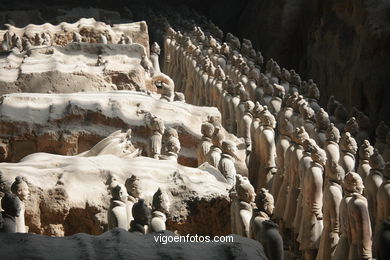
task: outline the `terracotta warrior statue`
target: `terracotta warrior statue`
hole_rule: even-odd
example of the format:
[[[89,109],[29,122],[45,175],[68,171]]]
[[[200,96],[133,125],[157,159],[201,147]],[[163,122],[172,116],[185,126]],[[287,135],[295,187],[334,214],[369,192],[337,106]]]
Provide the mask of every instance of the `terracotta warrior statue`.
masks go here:
[[[325,172],[326,179],[324,188],[323,207],[324,219],[323,217],[324,228],[321,237],[319,249],[316,260],[324,260],[331,259],[334,255],[339,239],[340,231],[340,216],[339,211],[342,198],[342,189],[341,184],[343,181],[345,173],[344,174],[344,169],[335,162],[332,162],[331,168]]]
[[[131,216],[129,216],[129,203],[127,203],[128,199],[128,195],[125,185],[119,184],[111,190],[112,198],[110,202],[110,206],[108,210],[108,228],[111,229],[118,227],[127,230],[129,229],[129,225],[131,220]]]
[[[5,233],[16,233],[16,222],[15,218],[19,216],[21,207],[20,206],[21,201],[19,200],[18,196],[12,193],[6,192],[3,197],[1,201],[1,206],[3,210],[0,215],[0,232]]]
[[[20,210],[19,214],[16,218],[15,216],[16,226],[16,232],[23,233],[27,233],[25,222],[25,203],[28,199],[30,194],[28,185],[25,178],[19,176],[17,177],[16,177],[14,182],[11,186],[11,192],[15,194],[20,200]]]
[[[292,224],[294,236],[291,238],[296,239],[297,243],[301,243],[301,236],[300,232],[303,218],[302,219],[303,207],[303,196],[305,191],[304,188],[304,182],[307,170],[311,167],[313,161],[311,157],[311,153],[316,145],[315,140],[310,138],[304,140],[303,145],[303,152],[302,157],[299,162],[298,168],[299,178],[299,194],[298,196],[296,212],[293,224]],[[296,245],[294,241],[293,243],[294,247]]]
[[[150,59],[153,65],[154,69],[154,70],[156,73],[160,73],[159,56],[161,51],[160,47],[157,42],[154,42],[152,45],[150,51],[151,49]]]
[[[222,143],[224,139],[224,135],[221,133],[220,128],[221,127],[215,127],[214,132],[211,138],[212,142],[213,145],[211,146],[209,151],[206,155],[206,161],[211,165],[216,168],[218,168],[219,162],[221,158],[222,151],[220,148],[222,147]]]
[[[368,211],[369,211],[372,228],[373,232],[375,229],[375,223],[377,204],[377,192],[383,181],[383,170],[385,166],[385,162],[377,149],[375,149],[373,155],[369,159],[369,164],[371,168],[369,174],[366,178],[365,187],[365,195],[367,199],[368,203]]]
[[[356,141],[351,135],[349,132],[345,132],[342,136],[340,142],[339,147],[340,145],[340,154],[339,165],[343,167],[345,172],[355,171],[355,155],[357,151],[357,145]]]
[[[166,215],[169,211],[170,202],[168,194],[164,192],[162,192],[160,188],[159,188],[155,194],[153,196],[152,209],[153,207],[152,215],[149,232],[156,232],[166,230],[166,224],[165,226],[166,218],[167,220]]]
[[[279,232],[279,228],[277,224],[270,220],[270,218],[273,213],[274,205],[274,201],[273,197],[266,189],[262,188],[256,196],[255,203],[256,201],[256,207],[253,211],[252,217],[250,221],[250,237],[257,240],[263,245],[265,253],[268,259],[273,260],[280,260],[284,259],[283,241],[282,237]]]
[[[254,204],[254,200],[256,195],[253,187],[247,178],[237,174],[235,187],[236,197],[232,199],[231,209],[232,219],[231,225],[236,234],[246,237],[249,237],[249,230],[250,220],[252,215],[252,211]]]
[[[131,175],[130,177],[126,179],[125,184],[128,196],[128,202],[127,200],[129,212],[128,210],[128,215],[131,220],[133,220],[132,212],[132,208],[134,204],[138,201],[139,198],[142,198],[142,192],[140,187],[139,178],[134,175]]]
[[[134,219],[130,224],[130,228],[129,231],[132,232],[139,232],[142,234],[147,234],[149,229],[149,227],[151,220],[151,210],[145,202],[144,199],[139,199],[138,202],[133,205],[132,212]]]
[[[372,234],[370,226],[370,218],[368,209],[367,200],[362,194],[364,187],[361,180],[360,176],[356,173],[351,172],[346,175],[345,179],[345,183],[348,183],[352,192],[352,196],[347,205],[348,219],[349,226],[347,227],[347,231],[348,239],[350,243],[348,260],[357,260],[372,259]],[[354,177],[350,176],[351,175],[355,175]]]
[[[291,137],[293,133],[293,127],[291,123],[290,123],[288,119],[284,119],[279,126],[279,136],[277,137],[276,148],[276,159],[277,173],[275,174],[272,186],[271,193],[277,202],[279,191],[281,188],[283,182],[284,176],[284,167],[286,151],[290,145]],[[284,205],[285,201],[283,204]]]
[[[276,126],[276,121],[273,115],[265,107],[260,116],[260,120],[262,127],[260,132],[259,141],[259,155],[260,165],[255,184],[255,189],[257,190],[261,188],[271,188],[273,176],[277,172],[275,160],[276,154],[275,137],[275,133],[274,129]]]
[[[335,175],[331,173],[327,173],[329,172],[333,169],[336,169],[332,166],[335,164],[338,164],[340,159],[340,152],[339,148],[340,134],[339,130],[335,127],[333,123],[331,123],[326,131],[326,140],[324,149],[326,153],[327,157],[327,162],[325,166],[325,174],[328,175]]]
[[[197,150],[197,154],[198,166],[199,166],[205,162],[206,162],[206,155],[209,151],[212,145],[212,141],[211,138],[214,131],[214,127],[211,123],[207,122],[204,122],[201,127],[202,138],[198,146]]]
[[[358,152],[359,156],[359,163],[358,167],[357,172],[361,177],[364,183],[366,182],[366,178],[369,174],[371,168],[369,164],[369,159],[373,154],[374,148],[371,146],[369,141],[368,140],[364,140],[362,144],[359,148]]]
[[[162,143],[162,136],[164,132],[165,128],[163,121],[159,118],[155,117],[152,117],[151,120],[150,124],[150,128],[152,132],[152,136],[149,139],[147,152],[148,150],[148,157],[159,159],[160,153],[161,155]]]
[[[350,246],[349,229],[349,221],[348,210],[347,206],[349,202],[352,198],[352,195],[357,186],[358,187],[363,190],[363,184],[361,179],[359,175],[355,173],[351,172],[344,177],[344,181],[342,184],[343,193],[344,195],[340,203],[339,211],[340,225],[340,232],[339,240],[334,253],[332,260],[341,260],[348,259],[349,250]]]
[[[311,157],[313,161],[311,166],[305,174],[304,185],[302,223],[300,233],[301,239],[300,250],[303,250],[304,260],[315,259],[319,246],[320,239],[323,228],[323,219],[322,211],[323,197],[323,190],[322,192],[324,167],[326,162],[326,152],[316,145],[311,153]]]
[[[224,141],[223,141],[221,150],[222,150],[221,160],[220,160],[218,168],[229,184],[233,187],[235,186],[236,176],[237,172],[236,171],[235,164],[235,159],[237,156],[237,148],[234,142],[226,140]]]
[[[309,136],[306,132],[303,126],[299,127],[301,128],[296,128],[292,136],[293,140],[292,145],[294,145],[294,148],[290,158],[289,167],[289,174],[288,187],[287,202],[284,213],[283,218],[285,225],[285,231],[293,232],[298,235],[299,230],[293,230],[293,224],[296,213],[297,206],[297,202],[300,191],[300,173],[298,172],[299,168],[300,161],[303,156],[304,149],[303,145],[305,141],[309,139]]]
[[[178,162],[178,154],[181,148],[180,143],[178,138],[169,138],[166,142],[166,150],[165,154],[160,156],[159,158],[163,160],[170,160],[176,162]]]

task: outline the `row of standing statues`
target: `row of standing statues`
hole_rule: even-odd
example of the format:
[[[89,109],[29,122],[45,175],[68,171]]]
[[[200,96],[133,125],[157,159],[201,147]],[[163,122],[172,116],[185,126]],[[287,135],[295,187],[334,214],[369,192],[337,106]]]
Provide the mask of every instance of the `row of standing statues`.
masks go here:
[[[376,127],[374,148],[370,143],[371,123],[367,116],[355,108],[349,113],[343,104],[331,96],[325,110],[319,104],[320,90],[312,80],[303,81],[295,71],[283,69],[271,59],[264,66],[262,54],[254,50],[250,41],[245,39],[241,43],[238,38],[228,33],[224,42],[210,34],[205,33],[198,27],[184,33],[168,27],[165,38],[163,71],[174,79],[176,90],[184,93],[187,102],[202,106],[216,106],[221,112],[221,124],[226,130],[244,139],[247,151],[248,177],[244,177],[233,167],[221,167],[224,152],[234,159],[234,149],[229,155],[217,135],[221,131],[208,122],[202,125],[202,139],[198,149],[198,165],[206,162],[219,169],[232,186],[232,214],[239,212],[237,219],[233,218],[232,229],[241,235],[250,236],[250,215],[256,216],[258,208],[253,200],[257,194],[268,192],[276,203],[271,219],[278,224],[286,246],[295,251],[301,251],[304,259],[368,259],[382,256],[387,249],[383,245],[390,215],[390,186],[389,182],[390,140],[390,129],[383,121]],[[238,195],[238,178],[242,182],[243,178],[248,182],[244,186],[248,188],[246,195]],[[234,204],[234,200],[238,200],[248,205]],[[237,229],[233,225],[244,225]],[[242,210],[249,212],[241,215]]]

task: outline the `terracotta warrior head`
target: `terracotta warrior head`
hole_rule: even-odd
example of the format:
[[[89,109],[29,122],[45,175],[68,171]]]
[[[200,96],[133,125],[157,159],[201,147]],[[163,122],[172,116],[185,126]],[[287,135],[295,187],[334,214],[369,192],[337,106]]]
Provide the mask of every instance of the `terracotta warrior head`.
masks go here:
[[[151,47],[151,52],[156,54],[159,55],[160,55],[161,50],[160,47],[157,42],[154,42]]]
[[[126,188],[123,184],[118,184],[118,185],[111,189],[112,199],[114,200],[118,200],[124,202],[126,202],[128,198],[128,194]]]
[[[312,151],[311,153],[311,157],[313,161],[318,163],[323,166],[325,166],[325,165],[327,158],[325,151],[318,146],[314,146]]]
[[[128,194],[133,197],[136,198],[140,198],[142,193],[141,190],[139,179],[139,178],[134,175],[131,175],[130,177],[126,179],[125,184],[126,189]]]
[[[162,119],[155,117],[151,120],[151,127],[152,131],[155,131],[161,134],[163,134],[165,130],[165,127],[163,122]]]
[[[335,181],[339,183],[341,183],[343,180],[345,176],[345,172],[343,167],[341,167],[338,163],[334,162],[332,162],[331,167],[330,165],[331,169],[330,171],[325,171],[326,175],[326,177],[330,180]]]
[[[166,192],[162,192],[161,188],[159,188],[155,194],[153,196],[152,206],[153,210],[155,210],[160,211],[164,213],[168,213],[169,212],[170,202],[169,196]]]
[[[310,138],[309,137],[308,133],[305,130],[303,126],[300,127],[295,129],[295,131],[293,135],[293,141],[300,145],[303,145],[304,141]]]
[[[211,138],[212,135],[214,131],[214,125],[208,122],[203,122],[201,128],[201,132],[203,136]]]
[[[254,110],[255,104],[251,101],[249,100],[244,103],[245,112],[248,112],[253,113],[253,108]]]
[[[373,154],[374,150],[373,146],[371,146],[369,141],[368,140],[364,140],[362,144],[359,148],[359,158],[364,160],[368,160]]]
[[[171,137],[174,137],[178,139],[179,138],[178,133],[176,129],[170,127],[170,128],[165,129],[164,134],[164,138],[167,139]]]
[[[332,122],[327,129],[325,134],[326,136],[326,140],[328,141],[332,141],[336,143],[339,143],[341,137],[340,136],[340,132],[337,127],[336,128]]]
[[[267,107],[268,106],[264,106],[264,110],[262,112],[260,116],[261,123],[264,127],[268,127],[275,128],[276,126],[276,122],[275,118],[269,111]]]
[[[360,175],[354,172],[350,172],[346,174],[342,186],[345,191],[349,193],[357,193],[362,194],[364,189],[364,187],[362,179]]]
[[[385,163],[383,158],[377,149],[374,149],[374,151],[372,155],[371,155],[369,159],[369,163],[370,167],[374,170],[378,170],[382,171],[384,169]]]
[[[4,196],[1,201],[1,206],[5,213],[13,217],[19,217],[21,209],[21,202],[17,195],[12,193],[6,192]]]
[[[217,147],[221,147],[222,145],[222,143],[224,139],[224,135],[221,133],[220,128],[221,127],[215,127],[214,133],[213,134],[211,138],[212,140],[213,145]]]
[[[316,113],[315,117],[316,123],[317,128],[320,129],[326,130],[328,127],[330,123],[330,120],[327,112],[322,108]]]
[[[179,139],[175,138],[171,138],[167,140],[166,146],[167,152],[172,152],[170,153],[178,154],[181,148],[180,141],[179,143]]]
[[[222,146],[221,148],[222,152],[227,154],[233,157],[233,158],[237,158],[237,154],[238,150],[236,144],[234,142],[227,140],[226,140],[222,142]]]
[[[317,145],[314,139],[310,138],[306,139],[303,143],[303,147],[305,152],[307,152],[311,153]]]
[[[132,210],[132,214],[134,218],[134,222],[141,225],[147,225],[150,223],[151,217],[151,210],[145,203],[143,199],[139,199],[138,202],[133,205]]]
[[[22,177],[18,176],[15,179],[15,180],[11,186],[11,189],[12,193],[13,193],[18,196],[18,197],[21,201],[25,201],[28,200],[30,194],[28,185],[26,179]]]
[[[281,123],[279,126],[279,133],[286,136],[291,137],[294,131],[293,126],[289,120],[285,118]]]
[[[256,196],[254,188],[250,183],[247,177],[244,177],[240,175],[237,175],[236,178],[236,189],[237,195],[239,200],[244,201],[248,203],[254,202],[255,196]]]
[[[273,214],[274,206],[274,199],[272,195],[272,194],[269,193],[267,189],[263,188],[262,188],[258,193],[256,196],[255,201],[257,208],[261,211],[265,212],[269,216]]]
[[[349,152],[355,155],[357,151],[357,143],[355,139],[353,138],[349,132],[345,132],[342,136],[340,142],[340,147],[341,151]]]
[[[355,117],[351,117],[346,123],[345,127],[344,128],[345,132],[349,132],[354,136],[358,133],[359,129],[359,125]]]

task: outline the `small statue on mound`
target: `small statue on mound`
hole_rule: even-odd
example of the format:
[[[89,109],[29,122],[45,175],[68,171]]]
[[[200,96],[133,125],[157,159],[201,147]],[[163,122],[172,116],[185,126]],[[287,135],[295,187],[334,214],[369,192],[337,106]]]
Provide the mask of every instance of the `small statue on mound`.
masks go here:
[[[212,140],[211,140],[214,130],[214,125],[208,122],[204,122],[201,127],[202,138],[199,145],[198,144],[197,153],[198,166],[206,162],[206,156],[210,149],[212,145]]]
[[[167,219],[166,215],[169,211],[170,202],[168,194],[164,192],[162,192],[160,188],[159,188],[155,194],[153,196],[152,209],[153,207],[152,216],[149,232],[156,232],[166,230],[166,226],[165,223]]]
[[[151,210],[145,203],[144,199],[139,199],[139,201],[133,205],[132,212],[134,219],[130,224],[130,232],[139,232],[143,234],[147,234],[151,219]]]
[[[20,205],[21,201],[19,199],[15,194],[9,193],[7,191],[1,201],[1,207],[5,211],[1,212],[0,219],[0,232],[7,233],[16,233],[16,217],[19,217],[20,211]]]
[[[28,199],[30,194],[28,185],[26,179],[22,177],[18,176],[19,177],[16,177],[14,182],[11,186],[11,192],[15,194],[19,199],[20,201],[20,210],[19,215],[15,218],[16,224],[16,232],[23,233],[27,233],[25,222],[25,203]]]
[[[111,229],[118,227],[123,229],[128,230],[131,216],[129,215],[129,211],[128,194],[126,189],[124,185],[119,184],[111,190],[112,197],[109,210],[108,208],[108,228]]]

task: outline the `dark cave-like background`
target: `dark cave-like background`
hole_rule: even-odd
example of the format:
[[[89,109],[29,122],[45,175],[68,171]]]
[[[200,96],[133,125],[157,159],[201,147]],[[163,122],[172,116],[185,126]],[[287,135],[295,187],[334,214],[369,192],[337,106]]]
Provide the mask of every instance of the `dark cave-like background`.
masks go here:
[[[390,89],[388,85],[390,78],[390,2],[378,0],[227,0],[195,0],[191,1],[181,0],[154,0],[150,1],[130,0],[98,1],[53,1],[8,1],[2,1],[0,10],[3,14],[0,18],[1,25],[11,20],[16,26],[24,26],[29,23],[57,22],[50,19],[56,16],[61,9],[69,9],[73,7],[93,7],[117,11],[126,22],[126,6],[135,14],[135,20],[143,19],[142,14],[136,6],[144,5],[161,8],[169,8],[179,13],[182,5],[192,8],[210,19],[225,32],[229,31],[242,38],[250,39],[255,47],[263,53],[265,59],[273,58],[282,66],[289,69],[294,68],[305,79],[312,78],[321,89],[321,104],[325,106],[329,96],[333,95],[350,109],[355,106],[368,115],[372,121],[374,128],[381,119],[390,124]],[[28,10],[32,14],[28,17],[15,15],[15,10]]]

